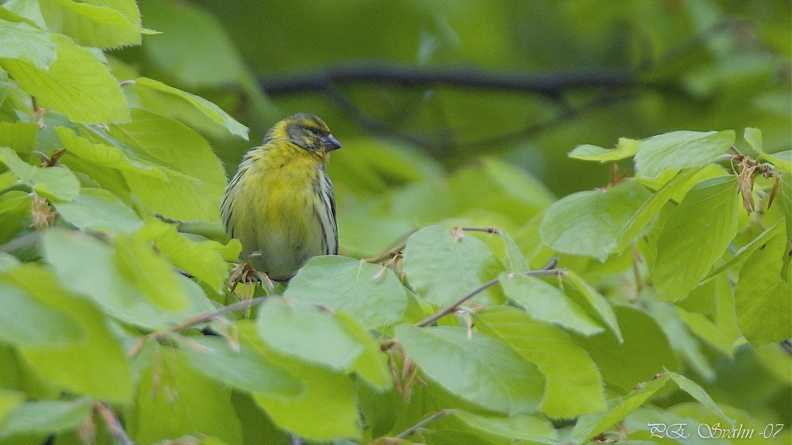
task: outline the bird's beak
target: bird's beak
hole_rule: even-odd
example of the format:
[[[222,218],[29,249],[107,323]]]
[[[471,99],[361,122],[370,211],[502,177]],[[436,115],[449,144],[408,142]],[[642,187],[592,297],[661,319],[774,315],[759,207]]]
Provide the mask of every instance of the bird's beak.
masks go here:
[[[341,148],[340,142],[329,133],[326,137],[322,138],[322,144],[326,151],[332,151]]]

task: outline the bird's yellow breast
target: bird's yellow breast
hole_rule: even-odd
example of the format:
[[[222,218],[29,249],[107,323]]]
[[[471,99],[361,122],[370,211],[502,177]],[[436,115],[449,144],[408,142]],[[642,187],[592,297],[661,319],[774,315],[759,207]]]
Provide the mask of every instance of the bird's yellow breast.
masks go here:
[[[266,146],[251,151],[245,158],[235,179],[239,183],[232,187],[228,197],[230,235],[239,239],[243,246],[243,258],[258,250],[262,255],[253,259],[255,268],[271,275],[284,275],[294,272],[308,258],[325,253],[326,243],[319,216],[324,205],[318,192],[323,177],[326,159],[324,154],[310,153],[303,150],[289,152],[280,147],[272,150]]]

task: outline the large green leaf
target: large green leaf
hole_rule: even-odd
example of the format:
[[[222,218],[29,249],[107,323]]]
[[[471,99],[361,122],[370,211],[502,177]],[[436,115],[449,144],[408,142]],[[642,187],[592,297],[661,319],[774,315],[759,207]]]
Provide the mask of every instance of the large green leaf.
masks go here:
[[[42,434],[51,434],[63,431],[76,431],[91,414],[93,402],[90,398],[81,398],[70,401],[42,400],[25,402],[18,405],[0,424],[0,439],[35,433]]]
[[[596,323],[578,304],[568,298],[564,291],[535,277],[503,272],[499,277],[500,283],[507,297],[526,311],[533,319],[546,321],[588,336],[602,332],[604,328]]]
[[[650,196],[649,191],[636,181],[628,180],[604,190],[579,192],[565,197],[551,205],[542,221],[540,232],[543,241],[557,251],[570,254],[590,256],[604,261],[618,242],[621,233],[628,224],[632,217]]]
[[[735,132],[731,130],[703,132],[689,131],[676,131],[655,136],[642,141],[635,156],[635,163],[638,173],[647,178],[655,178],[665,171],[701,167],[711,162],[731,147],[735,142]]]
[[[657,241],[657,256],[654,267],[654,283],[660,298],[667,301],[674,301],[686,298],[689,293],[710,270],[713,264],[724,252],[736,234],[739,203],[736,178],[729,176],[708,179],[698,184],[691,189],[677,208],[671,212]]]
[[[115,333],[111,331],[106,315],[97,309],[90,303],[75,297],[63,290],[62,285],[47,269],[40,265],[28,264],[16,268],[5,273],[0,279],[17,287],[47,306],[64,313],[80,326],[85,334],[85,339],[67,345],[41,346],[21,346],[20,352],[36,371],[56,387],[74,394],[81,394],[108,401],[129,402],[132,395],[133,385],[131,367],[124,348]]]
[[[165,223],[157,219],[151,218],[146,221],[145,226],[136,236],[154,244],[159,252],[175,266],[187,272],[206,283],[212,289],[219,291],[225,283],[228,273],[228,265],[224,259],[237,259],[241,246],[237,243],[231,243],[224,245],[212,240],[191,240],[186,236],[178,232],[175,225]]]
[[[229,444],[242,444],[241,426],[231,403],[231,389],[209,378],[193,367],[183,352],[151,344],[153,351],[143,354],[139,360],[147,358],[148,362],[143,365],[135,401],[128,420],[128,434],[137,443],[155,443],[184,436],[204,435],[217,437]]]
[[[461,410],[449,410],[446,415],[428,425],[420,430],[421,436],[429,438],[426,443],[442,445],[456,445],[509,444],[513,443],[524,444],[546,444],[555,443],[558,439],[558,434],[549,420],[531,415],[501,416],[483,415]]]
[[[779,234],[772,238],[760,249],[751,254],[740,269],[739,280],[734,291],[737,319],[741,331],[754,347],[773,342],[777,342],[792,337],[792,283],[782,277],[782,268],[787,267],[782,261],[782,256],[787,255],[789,247],[784,236]]]
[[[237,350],[233,350],[227,340],[217,337],[195,337],[190,339],[184,338],[181,344],[181,350],[185,355],[192,366],[207,377],[247,392],[268,394],[273,396],[292,397],[299,395],[303,389],[302,383],[290,375],[284,367],[273,362],[247,345],[237,345]]]
[[[51,63],[47,70],[36,67],[33,63],[23,59],[16,60],[8,59],[0,60],[0,65],[7,70],[26,92],[36,97],[40,106],[62,113],[74,122],[92,123],[109,122],[124,122],[130,119],[128,106],[120,87],[105,65],[99,61],[93,53],[80,47],[64,36],[52,34],[52,41],[57,45],[57,59]]]
[[[626,306],[617,306],[615,310],[623,336],[623,342],[619,342],[615,336],[608,332],[594,337],[577,339],[578,344],[582,346],[596,363],[605,381],[610,384],[628,390],[666,369],[675,371],[679,366],[677,357],[671,348],[667,338],[654,319],[642,311]]]
[[[475,318],[477,327],[487,334],[506,344],[527,359],[535,363],[547,380],[545,397],[542,403],[542,412],[552,418],[570,418],[578,415],[605,409],[605,402],[601,376],[596,366],[584,349],[577,345],[559,328],[534,320],[515,308],[502,306],[484,310],[476,313]]]
[[[169,178],[165,172],[173,171],[156,164],[155,160],[147,159],[124,146],[120,147],[101,143],[92,143],[87,139],[79,136],[69,128],[60,126],[55,128],[55,132],[67,151],[68,156],[75,156],[89,163],[94,164],[102,168],[111,168],[120,171],[129,176],[143,176],[161,180],[160,184],[164,186]]]
[[[311,259],[291,281],[284,295],[299,300],[325,305],[334,309],[339,309],[353,315],[369,328],[374,328],[398,321],[402,316],[407,304],[407,298],[403,287],[394,273],[387,268],[361,260],[337,256],[319,256]]]
[[[622,252],[646,229],[672,197],[686,187],[689,181],[696,173],[695,168],[681,172],[676,175],[661,188],[654,193],[649,199],[645,201],[631,217],[615,237],[610,245],[606,246],[607,250],[612,253],[618,253]]]
[[[30,152],[35,148],[40,128],[38,124],[31,122],[0,122],[0,146],[6,146],[19,153],[26,153]],[[2,94],[0,94],[0,99],[2,99]]]
[[[260,308],[257,320],[258,333],[265,342],[280,353],[287,355],[337,371],[349,370],[355,360],[363,351],[363,347],[341,324],[334,314],[313,304],[277,297],[273,297]]]
[[[390,389],[393,385],[393,378],[391,373],[391,369],[388,365],[388,355],[383,352],[380,346],[365,327],[356,319],[347,313],[341,312],[336,312],[336,317],[346,332],[363,347],[361,354],[357,357],[353,363],[353,368],[355,372],[373,387],[380,391]]]
[[[500,267],[490,248],[485,243],[474,236],[464,234],[454,235],[451,230],[438,226],[429,226],[411,235],[408,240],[404,254],[404,270],[410,283],[425,300],[440,305],[448,305],[497,275]],[[476,298],[482,295],[495,299],[490,290],[486,290]]]
[[[353,383],[345,373],[332,371],[324,367],[315,365],[278,353],[257,335],[254,323],[245,321],[237,324],[241,343],[249,345],[273,361],[287,368],[289,374],[303,383],[304,391],[293,397],[286,397],[261,393],[253,395],[255,402],[265,410],[274,423],[280,427],[307,438],[317,440],[327,440],[343,437],[350,438],[360,436],[360,420]],[[311,419],[310,423],[304,420]]]
[[[488,410],[511,415],[533,412],[540,406],[545,393],[545,379],[536,366],[510,347],[486,335],[475,332],[469,337],[465,329],[439,326],[427,328],[420,328],[403,324],[396,327],[395,335],[407,354],[420,368],[423,374],[455,396]]]
[[[577,299],[578,304],[585,303],[589,313],[600,319],[610,330],[618,341],[622,342],[622,334],[614,311],[607,299],[595,289],[585,280],[572,270],[568,270],[563,274],[564,282],[570,284],[573,290],[567,290],[565,293],[570,296]]]
[[[166,262],[160,257],[156,257],[150,243],[138,239],[124,238],[120,243],[120,250],[114,250],[95,238],[77,232],[51,231],[44,236],[42,243],[44,257],[66,288],[92,300],[110,315],[131,324],[151,329],[158,329],[178,323],[187,316],[213,308],[204,295],[193,295],[187,283],[192,283],[182,277]],[[159,277],[163,282],[146,280],[137,272],[144,273],[146,277]]]
[[[675,372],[666,372],[639,385],[623,397],[613,399],[608,401],[608,409],[604,411],[585,415],[580,417],[572,432],[573,443],[581,444],[596,435],[610,429],[616,430],[619,423],[630,414],[643,405],[671,382],[675,383],[678,388],[691,396],[707,409],[714,413],[720,419],[733,424],[734,422],[711,398],[698,384]]]
[[[0,162],[6,165],[21,182],[29,186],[37,193],[49,199],[60,201],[68,201],[76,197],[79,191],[79,181],[69,169],[63,166],[43,168],[25,163],[12,149],[5,147],[0,147]]]
[[[56,55],[56,48],[50,38],[50,34],[42,30],[23,22],[11,22],[0,19],[0,40],[4,42],[4,45],[0,46],[0,59],[6,58],[11,59],[24,59],[37,68],[46,70],[55,59]]]
[[[49,347],[74,343],[85,338],[85,333],[82,327],[65,313],[44,305],[17,288],[0,283],[0,293],[4,310],[0,311],[0,323],[3,327],[0,331],[0,340],[13,345],[36,347]]]
[[[230,132],[247,140],[248,138],[248,128],[240,123],[215,104],[199,96],[188,93],[155,80],[143,77],[134,80],[134,86],[139,87],[146,88],[171,95],[179,98],[185,101],[215,122],[225,127]]]
[[[40,0],[41,13],[48,27],[51,31],[65,34],[75,39],[79,44],[91,47],[110,48],[128,45],[137,45],[141,43],[141,33],[152,33],[140,27],[140,15],[130,16],[131,7],[136,9],[134,0],[116,0],[112,2],[97,0],[82,2],[77,2],[70,0]],[[115,10],[119,5],[123,11]]]
[[[220,200],[226,184],[226,177],[221,165],[207,141],[195,132],[177,121],[144,110],[132,109],[132,123],[110,125],[110,134],[160,166],[168,168],[168,183],[163,181],[122,171],[131,191],[152,211],[174,219],[191,220],[219,221]]]
[[[117,234],[133,232],[143,227],[143,223],[139,216],[129,207],[122,202],[117,196],[110,192],[102,189],[82,188],[78,196],[68,202],[56,203],[55,206],[60,216],[81,230],[86,231],[106,231]]]

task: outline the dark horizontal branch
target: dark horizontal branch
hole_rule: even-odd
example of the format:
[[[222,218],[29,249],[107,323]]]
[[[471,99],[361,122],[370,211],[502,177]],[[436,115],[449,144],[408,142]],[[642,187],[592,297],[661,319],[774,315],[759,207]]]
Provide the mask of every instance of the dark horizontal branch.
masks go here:
[[[634,84],[636,78],[631,70],[618,68],[604,68],[576,69],[536,72],[501,72],[489,71],[469,66],[427,67],[389,62],[357,62],[324,67],[310,71],[259,78],[260,87],[270,95],[280,95],[311,91],[324,91],[340,84],[351,83],[386,83],[405,86],[438,86],[443,85],[463,88],[490,89],[536,93],[551,96],[555,96],[568,89],[591,87],[622,87]]]

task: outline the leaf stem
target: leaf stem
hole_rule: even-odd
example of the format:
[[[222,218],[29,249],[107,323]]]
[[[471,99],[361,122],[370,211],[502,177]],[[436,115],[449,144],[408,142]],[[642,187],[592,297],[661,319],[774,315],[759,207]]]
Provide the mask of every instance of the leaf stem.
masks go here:
[[[449,410],[442,409],[424,419],[419,422],[413,426],[407,429],[395,436],[395,438],[399,439],[403,439],[412,435],[425,426],[430,423],[448,414]]]

